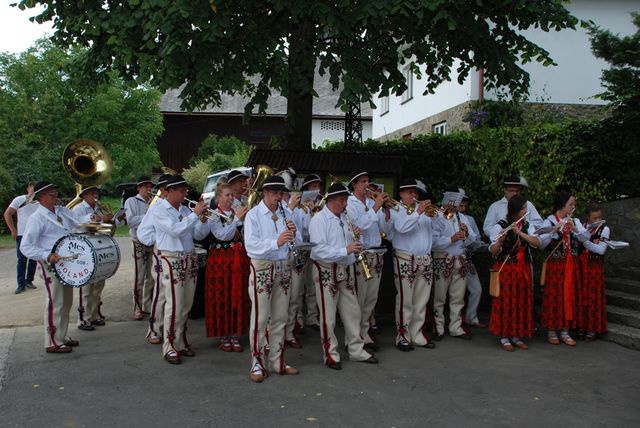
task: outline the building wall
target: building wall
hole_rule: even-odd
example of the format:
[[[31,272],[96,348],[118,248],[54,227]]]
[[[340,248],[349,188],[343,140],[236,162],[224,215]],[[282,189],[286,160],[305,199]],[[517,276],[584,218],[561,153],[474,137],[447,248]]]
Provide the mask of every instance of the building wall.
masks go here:
[[[630,198],[604,203],[604,216],[610,229],[610,239],[629,242],[630,246],[628,248],[617,250],[608,250],[605,258],[608,271],[615,273],[616,268],[623,267],[627,267],[640,266],[640,261],[638,258],[638,254],[640,239],[640,198]]]
[[[524,65],[524,69],[531,75],[530,102],[542,102],[562,105],[559,110],[576,110],[566,106],[580,104],[597,105],[603,102],[592,97],[603,90],[600,82],[601,72],[606,66],[605,62],[594,57],[591,51],[588,34],[582,27],[575,30],[567,30],[560,32],[545,32],[541,30],[531,30],[523,32],[527,38],[547,50],[558,65],[553,67],[544,67],[537,62]],[[450,81],[439,86],[434,95],[422,95],[421,82],[414,79],[413,99],[403,104],[400,96],[389,96],[389,110],[386,114],[381,111],[381,100],[377,96],[374,100],[377,107],[373,113],[373,138],[380,139],[398,138],[416,132],[431,132],[432,125],[447,119],[449,130],[464,129],[465,125],[460,126],[456,120],[460,116],[459,107],[478,99],[479,87],[478,73],[472,71],[464,84],[457,84],[457,74],[453,74]],[[604,2],[599,0],[575,0],[565,6],[579,19],[592,20],[598,25],[615,33],[626,35],[635,33],[636,29],[631,20],[630,12],[640,10],[640,3],[636,0],[613,0]],[[485,91],[485,98],[494,100],[498,94]]]
[[[326,119],[313,119],[312,124],[312,146],[317,147],[323,146],[325,142],[344,141],[345,119]],[[372,120],[362,120],[362,133],[363,141],[372,138]]]

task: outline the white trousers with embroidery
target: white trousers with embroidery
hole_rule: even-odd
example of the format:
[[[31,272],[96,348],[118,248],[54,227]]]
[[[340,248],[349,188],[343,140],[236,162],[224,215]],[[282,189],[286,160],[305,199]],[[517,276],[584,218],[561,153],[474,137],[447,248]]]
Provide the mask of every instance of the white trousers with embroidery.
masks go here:
[[[316,289],[320,319],[320,330],[325,363],[334,363],[340,361],[340,355],[338,351],[339,343],[335,334],[336,312],[338,312],[342,321],[345,332],[345,343],[351,361],[362,361],[367,359],[372,355],[363,349],[364,341],[360,334],[360,308],[358,304],[355,288],[353,266],[343,266],[315,261],[313,268],[313,278]]]
[[[268,344],[269,350],[268,357],[271,369],[277,372],[282,372],[286,365],[284,355],[285,327],[287,323],[290,295],[289,291],[291,280],[291,266],[287,260],[280,260],[276,261],[251,259],[248,291],[251,302],[250,330],[251,368],[258,364],[264,372],[268,371],[265,359],[265,351]]]
[[[302,302],[305,291],[305,283],[308,276],[307,273],[308,261],[300,268],[295,268],[292,263],[291,270],[291,278],[290,295],[288,311],[288,318],[285,329],[285,339],[288,341],[295,340],[294,329],[299,316],[301,316],[302,310]]]
[[[147,338],[154,336],[158,337],[162,337],[163,333],[164,320],[165,296],[162,280],[162,275],[164,271],[159,258],[154,251],[153,258],[155,262],[154,269],[155,273],[154,277],[155,279],[154,286],[152,290],[152,296],[149,319],[149,328],[147,334]]]
[[[405,252],[395,251],[394,256],[394,280],[397,292],[396,299],[396,326],[397,330],[396,345],[402,340],[418,346],[424,346],[428,342],[424,330],[427,308],[431,292],[433,279],[432,260],[430,254],[420,256],[416,256]]]
[[[132,241],[133,245],[134,272],[134,289],[133,293],[134,305],[134,311],[139,310],[143,312],[151,312],[153,290],[155,282],[152,273],[152,268],[154,259],[153,254],[153,247],[144,245],[136,241]]]
[[[454,261],[451,270],[446,277],[444,272],[440,272],[436,275],[434,296],[434,309],[436,326],[438,334],[443,335],[445,330],[444,328],[445,322],[444,307],[448,296],[449,302],[449,334],[452,336],[458,336],[465,333],[462,327],[461,312],[464,307],[464,297],[466,289],[466,276],[463,272],[464,264],[457,256]]]
[[[355,262],[356,276],[356,282],[357,298],[361,311],[361,323],[360,332],[365,344],[374,342],[369,333],[370,325],[370,321],[377,303],[383,265],[383,258],[382,254],[365,253],[369,268],[373,276],[370,280],[366,281],[363,274],[361,263]]]
[[[161,279],[165,295],[164,326],[165,330],[163,348],[163,355],[172,352],[178,352],[185,349],[190,348],[186,333],[187,329],[188,315],[193,302],[198,270],[198,261],[195,254],[180,255],[176,253],[162,251],[160,256],[163,272]]]
[[[105,286],[105,280],[94,282],[89,283],[82,287],[78,288],[78,325],[84,324],[88,324],[102,317],[100,313],[101,300],[102,292]]]
[[[39,270],[42,276],[45,287],[46,298],[44,312],[44,344],[45,348],[52,346],[62,346],[65,341],[69,339],[67,335],[69,322],[69,315],[73,302],[73,287],[67,286],[62,284],[55,275],[53,268],[48,262],[39,261]]]

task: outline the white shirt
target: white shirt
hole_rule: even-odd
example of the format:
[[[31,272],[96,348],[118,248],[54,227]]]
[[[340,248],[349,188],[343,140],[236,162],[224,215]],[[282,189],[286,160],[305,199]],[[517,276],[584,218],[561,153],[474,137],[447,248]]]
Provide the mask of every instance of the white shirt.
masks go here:
[[[505,196],[503,198],[493,203],[489,208],[483,224],[483,230],[486,236],[490,236],[492,228],[501,220],[507,217],[508,211],[508,202]],[[537,229],[542,226],[543,220],[533,204],[529,201],[527,201],[527,211],[528,209],[527,221]]]
[[[156,236],[155,227],[153,223],[153,212],[158,205],[159,202],[164,199],[158,199],[156,203],[152,205],[150,205],[147,211],[143,217],[136,231],[136,235],[139,242],[147,246],[153,246],[156,240]]]
[[[393,227],[393,240],[392,242],[394,249],[415,255],[423,255],[430,254],[432,250],[433,240],[434,234],[445,227],[444,219],[438,216],[432,218],[425,214],[418,214],[415,209],[411,214],[407,214],[407,210],[401,207],[398,211],[391,209],[391,220]]]
[[[348,213],[354,226],[360,228],[361,234],[359,239],[364,248],[376,247],[381,245],[381,239],[379,222],[384,220],[384,212],[382,208],[377,212],[372,209],[375,204],[374,200],[367,198],[365,199],[366,205],[355,196],[351,194],[348,198],[347,207]]]
[[[590,238],[590,234],[584,227],[578,219],[574,218],[572,220],[575,227],[575,231],[571,232],[573,236],[577,238],[579,242],[583,243]],[[543,249],[549,245],[553,239],[561,239],[562,237],[561,232],[552,232],[540,236],[541,245],[540,248]],[[559,223],[556,219],[554,213],[545,219],[542,224],[542,227],[555,226]]]
[[[91,222],[91,216],[95,214],[98,207],[97,203],[94,209],[85,201],[83,201],[72,209],[74,213],[80,222],[83,223]]]
[[[608,247],[605,241],[610,238],[610,231],[609,227],[605,226],[604,227],[600,235],[600,242],[597,244],[589,240],[584,241],[583,244],[586,249],[591,252],[600,255],[604,255]]]
[[[137,230],[145,215],[149,208],[149,203],[139,194],[129,198],[125,201],[124,208],[126,213],[126,217],[130,230],[130,235],[132,239],[137,240]]]
[[[299,231],[303,241],[308,242],[310,241],[309,232],[309,226],[312,216],[309,209],[307,213],[299,207],[294,208],[294,221],[296,226]]]
[[[61,238],[73,231],[71,230],[80,223],[74,212],[62,206],[55,206],[55,213],[40,205],[35,213],[28,220],[20,246],[20,251],[27,257],[33,260],[40,260],[45,261],[53,249],[54,244]]]
[[[226,211],[219,208],[216,210],[233,219],[230,221],[222,221],[219,217],[215,216],[207,221],[206,223],[199,222],[196,227],[198,230],[198,236],[206,236],[210,231],[216,239],[220,241],[229,241],[233,239],[236,233],[238,226],[242,224],[242,223],[234,214],[233,210]]]
[[[244,223],[244,241],[248,256],[253,259],[260,260],[288,260],[289,250],[288,244],[278,247],[277,240],[280,235],[286,230],[286,226],[282,218],[282,214],[277,211],[273,214],[262,200],[258,205],[253,208],[247,213]],[[275,214],[277,217],[276,221],[271,217]]]
[[[351,232],[349,229],[343,213],[338,217],[325,205],[322,210],[314,215],[310,222],[309,229],[311,242],[316,244],[311,250],[311,259],[326,263],[335,263],[345,266],[355,263],[355,254],[347,254],[347,246],[353,242]]]
[[[467,217],[463,214],[458,214],[447,220],[443,218],[445,222],[445,228],[435,235],[433,249],[435,253],[439,253],[440,258],[445,254],[453,256],[459,256],[465,253],[464,244],[464,240],[459,240],[453,243],[451,241],[452,235],[461,230],[459,221],[467,226],[468,234],[466,240],[475,241],[479,238],[471,227]],[[442,216],[441,212],[438,217]]]
[[[153,224],[155,228],[157,249],[161,251],[182,252],[189,252],[194,250],[194,239],[203,239],[206,235],[202,236],[196,233],[196,226],[199,221],[198,216],[187,207],[180,205],[179,210],[173,207],[170,203],[165,200],[161,200],[157,202],[157,208],[153,210]]]
[[[34,200],[34,202],[30,203],[26,203],[27,195],[20,195],[13,199],[9,206],[15,210],[17,214],[17,236],[22,236],[24,232],[28,219],[38,208],[40,206],[38,202]]]

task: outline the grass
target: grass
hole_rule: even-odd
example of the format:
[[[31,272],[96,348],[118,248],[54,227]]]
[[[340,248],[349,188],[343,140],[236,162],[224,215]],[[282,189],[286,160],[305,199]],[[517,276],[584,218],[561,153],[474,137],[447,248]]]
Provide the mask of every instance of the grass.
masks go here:
[[[0,249],[15,248],[15,242],[12,238],[7,227],[4,232],[0,234]],[[115,197],[105,197],[100,199],[102,203],[111,207],[114,212],[118,210],[120,206],[120,199]],[[124,237],[129,236],[129,226],[125,225],[117,228],[115,236],[118,237]]]

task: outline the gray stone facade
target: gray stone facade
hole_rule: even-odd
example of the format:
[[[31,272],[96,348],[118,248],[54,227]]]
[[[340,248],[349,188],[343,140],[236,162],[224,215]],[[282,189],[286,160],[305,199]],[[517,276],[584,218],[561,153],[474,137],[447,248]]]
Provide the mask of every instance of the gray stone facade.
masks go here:
[[[640,266],[640,260],[638,256],[638,251],[640,248],[640,198],[636,197],[604,203],[604,215],[611,232],[611,239],[630,242],[630,246],[626,248],[612,251],[608,250],[606,255],[607,273],[615,273],[617,267],[627,267]]]

